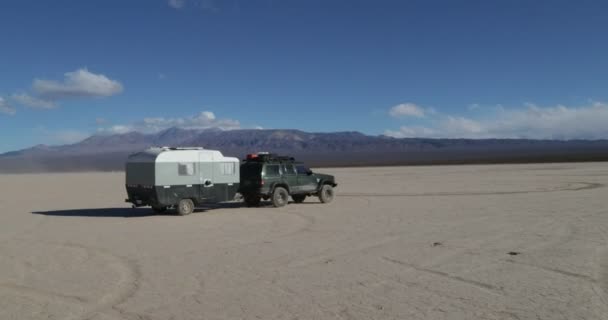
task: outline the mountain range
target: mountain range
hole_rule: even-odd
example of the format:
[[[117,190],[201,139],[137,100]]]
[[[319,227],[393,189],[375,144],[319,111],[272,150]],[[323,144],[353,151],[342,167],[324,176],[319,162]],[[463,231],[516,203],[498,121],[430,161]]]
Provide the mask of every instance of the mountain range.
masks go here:
[[[152,146],[198,146],[222,151],[226,155],[242,158],[248,153],[264,151],[293,156],[314,166],[358,166],[481,163],[558,162],[569,161],[608,161],[608,140],[567,140],[489,139],[440,139],[418,138],[395,138],[384,136],[371,136],[356,132],[313,133],[289,129],[250,129],[223,131],[216,129],[197,130],[191,129],[170,128],[160,132],[149,134],[137,132],[108,135],[95,135],[73,144],[55,146],[39,145],[26,149],[0,154],[0,173],[71,171],[98,171],[123,170],[125,161],[128,155]]]

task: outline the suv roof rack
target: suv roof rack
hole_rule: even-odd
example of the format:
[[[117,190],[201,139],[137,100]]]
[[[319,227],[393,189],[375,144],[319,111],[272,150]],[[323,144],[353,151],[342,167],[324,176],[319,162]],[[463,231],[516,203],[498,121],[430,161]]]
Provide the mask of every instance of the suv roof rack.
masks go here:
[[[294,162],[295,158],[294,157],[286,156],[279,156],[279,155],[266,152],[258,152],[260,153],[248,154],[247,153],[246,159],[245,157],[244,161],[265,162],[277,161],[278,162],[283,161],[287,161]]]

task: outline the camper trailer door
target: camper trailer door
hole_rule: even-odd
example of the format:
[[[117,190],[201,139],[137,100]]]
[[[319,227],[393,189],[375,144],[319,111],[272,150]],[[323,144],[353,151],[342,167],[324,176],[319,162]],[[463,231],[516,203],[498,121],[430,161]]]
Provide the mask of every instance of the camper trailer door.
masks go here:
[[[214,189],[213,170],[213,154],[209,153],[201,152],[199,155],[199,162],[200,186],[201,198],[206,201],[215,201]]]

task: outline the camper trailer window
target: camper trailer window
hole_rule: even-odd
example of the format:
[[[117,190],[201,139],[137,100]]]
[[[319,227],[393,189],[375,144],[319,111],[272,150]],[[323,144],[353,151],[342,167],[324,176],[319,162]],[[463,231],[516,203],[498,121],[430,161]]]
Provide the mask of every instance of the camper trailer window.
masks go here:
[[[194,163],[178,163],[178,175],[181,176],[193,176],[195,173],[195,168]]]
[[[222,175],[235,175],[235,171],[236,163],[232,162],[227,162],[229,163],[221,163],[220,166],[220,171]]]

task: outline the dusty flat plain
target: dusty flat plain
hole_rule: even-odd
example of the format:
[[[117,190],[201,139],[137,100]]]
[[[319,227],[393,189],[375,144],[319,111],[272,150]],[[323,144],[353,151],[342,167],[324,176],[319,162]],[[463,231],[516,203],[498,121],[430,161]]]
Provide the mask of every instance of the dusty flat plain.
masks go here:
[[[92,173],[0,176],[0,319],[343,319],[608,319],[608,186],[608,163],[564,164],[357,168],[318,170],[336,175],[339,183],[337,199],[327,206],[314,199],[282,208],[245,208],[232,203],[185,217],[152,214],[150,209],[131,210],[124,202],[123,173]]]

